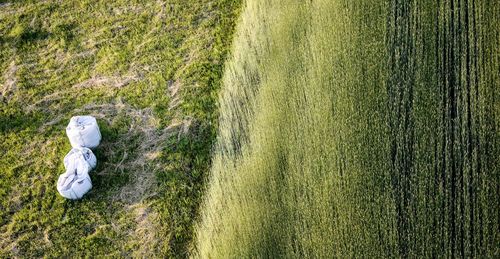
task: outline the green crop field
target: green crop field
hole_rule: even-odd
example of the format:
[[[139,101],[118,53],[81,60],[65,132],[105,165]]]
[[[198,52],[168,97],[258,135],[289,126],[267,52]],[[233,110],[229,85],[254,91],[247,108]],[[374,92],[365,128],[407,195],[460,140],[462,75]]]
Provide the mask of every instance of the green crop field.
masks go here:
[[[334,1],[248,0],[245,4],[233,48],[235,52],[226,67],[220,107],[220,129],[210,178],[202,207],[202,218],[197,225],[195,253],[200,258],[388,258],[394,257],[431,258],[473,257],[492,258],[500,256],[499,121],[500,104],[497,99],[500,82],[500,4],[495,1],[456,0],[438,1]]]
[[[500,257],[500,101],[500,4],[493,0],[359,0],[200,0],[110,1],[98,0],[68,1],[0,0],[0,258],[78,257],[207,258],[496,258]],[[64,172],[63,157],[71,148],[64,129],[72,116],[87,114],[96,116],[104,140],[95,151],[99,165],[91,174],[93,189],[79,201],[62,199],[56,188],[57,178]]]

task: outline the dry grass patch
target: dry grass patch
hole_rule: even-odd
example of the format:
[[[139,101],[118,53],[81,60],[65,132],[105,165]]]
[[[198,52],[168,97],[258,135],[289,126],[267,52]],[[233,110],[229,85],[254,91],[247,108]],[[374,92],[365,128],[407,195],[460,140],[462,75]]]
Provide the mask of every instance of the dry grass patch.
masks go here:
[[[137,81],[141,78],[140,77],[136,75],[127,75],[125,76],[95,76],[89,79],[75,85],[71,88],[77,89],[82,88],[99,87],[104,86],[114,88],[118,88],[123,87],[133,82]]]
[[[16,73],[18,68],[15,61],[11,61],[10,65],[9,65],[4,74],[4,81],[1,87],[0,97],[0,101],[4,101],[4,100],[8,102],[10,100],[17,89],[16,83],[17,83]]]

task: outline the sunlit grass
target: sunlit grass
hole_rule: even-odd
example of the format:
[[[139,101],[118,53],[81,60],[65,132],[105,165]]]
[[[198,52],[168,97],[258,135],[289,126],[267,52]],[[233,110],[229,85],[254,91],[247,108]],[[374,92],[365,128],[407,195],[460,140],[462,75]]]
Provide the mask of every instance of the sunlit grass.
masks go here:
[[[203,1],[120,1],[0,1],[0,257],[14,258],[111,256],[118,257],[185,257],[192,237],[193,225],[200,199],[204,175],[210,165],[210,150],[215,137],[216,96],[239,5],[239,0]],[[91,174],[93,189],[83,200],[74,202],[65,200],[57,194],[56,182],[63,169],[62,158],[71,149],[64,130],[71,115],[90,114],[96,116],[103,136],[103,142],[96,151],[99,166]]]
[[[226,68],[220,102],[220,121],[218,142],[193,251],[200,258],[263,258],[292,257],[305,258],[407,257],[493,256],[498,253],[499,234],[498,195],[498,106],[494,96],[500,82],[499,74],[498,4],[475,1],[445,1],[438,4],[431,1],[297,1],[277,0],[271,1],[247,0],[242,14],[233,48],[233,55]]]

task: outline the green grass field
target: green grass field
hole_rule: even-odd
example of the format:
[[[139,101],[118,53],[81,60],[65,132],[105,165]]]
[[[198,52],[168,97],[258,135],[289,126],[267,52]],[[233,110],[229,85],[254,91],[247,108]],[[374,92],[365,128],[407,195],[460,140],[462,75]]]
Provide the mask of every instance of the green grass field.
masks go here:
[[[492,258],[500,256],[499,142],[498,117],[500,110],[497,94],[500,85],[499,62],[500,4],[493,1],[458,0],[444,1],[331,1],[247,0],[238,26],[233,55],[226,67],[220,107],[220,129],[212,170],[202,208],[202,218],[197,226],[195,256],[202,258],[434,258],[471,257]]]
[[[208,1],[204,0],[134,1],[0,1],[0,257],[85,257],[89,256],[140,257],[186,257],[193,231],[193,223],[199,204],[204,177],[210,163],[210,151],[215,138],[217,115],[216,103],[224,61],[228,51],[240,4],[238,0]],[[80,201],[68,201],[59,196],[56,189],[57,177],[64,171],[62,158],[71,149],[64,130],[71,117],[80,114],[96,115],[104,141],[97,150],[98,168],[91,173],[94,189]]]

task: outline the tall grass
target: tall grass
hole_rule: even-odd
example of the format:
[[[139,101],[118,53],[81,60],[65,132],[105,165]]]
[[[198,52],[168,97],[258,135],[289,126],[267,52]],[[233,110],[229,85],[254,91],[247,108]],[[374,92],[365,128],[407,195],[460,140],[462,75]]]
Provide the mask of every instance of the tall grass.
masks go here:
[[[498,150],[498,103],[495,96],[499,85],[499,5],[491,1],[458,0],[440,1],[358,1],[336,0],[301,1],[281,0],[247,0],[233,48],[233,57],[227,64],[220,101],[221,110],[218,141],[194,246],[194,255],[202,258],[241,257],[332,257],[467,256],[498,257],[500,238]]]

